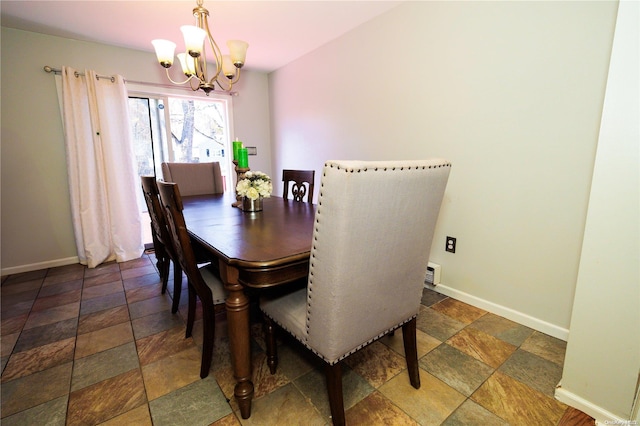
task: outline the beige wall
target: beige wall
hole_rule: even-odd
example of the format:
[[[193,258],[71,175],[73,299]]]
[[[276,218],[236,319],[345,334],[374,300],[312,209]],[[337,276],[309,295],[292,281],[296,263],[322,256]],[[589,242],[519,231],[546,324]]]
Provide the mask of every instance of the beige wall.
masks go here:
[[[453,167],[435,236],[431,261],[443,266],[440,291],[561,338],[567,338],[579,260],[617,6],[615,2],[406,2],[334,41],[269,75],[272,124],[273,168],[313,168],[319,173],[326,159],[388,159],[444,157],[452,161]],[[446,235],[457,237],[457,253],[444,252]]]
[[[121,74],[128,80],[167,84],[163,70],[157,65],[154,53],[144,52],[21,31],[2,27],[1,45],[2,65],[1,202],[1,252],[0,265],[4,274],[43,268],[78,261],[70,216],[63,132],[53,74],[43,72],[43,66],[48,65],[57,68],[66,65],[80,70],[93,69],[102,75]],[[258,167],[271,174],[267,78],[266,73],[243,72],[243,77],[237,87],[239,96],[233,98],[235,134],[244,139],[248,145],[257,146],[259,156],[250,158],[252,167]]]

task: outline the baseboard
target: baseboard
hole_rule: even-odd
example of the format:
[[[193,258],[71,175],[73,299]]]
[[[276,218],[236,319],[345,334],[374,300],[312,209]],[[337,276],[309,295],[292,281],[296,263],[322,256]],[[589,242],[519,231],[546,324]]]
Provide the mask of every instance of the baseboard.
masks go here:
[[[632,425],[631,420],[619,418],[608,411],[566,390],[560,386],[555,391],[555,398],[559,401],[583,412],[595,419],[597,425]]]
[[[24,265],[14,267],[2,268],[1,271],[1,276],[5,277],[4,276],[21,273],[62,266],[79,263],[79,258],[76,256],[67,258],[54,260],[43,262]]]
[[[569,334],[569,330],[544,321],[504,306],[491,302],[452,288],[442,284],[435,286],[425,285],[425,287],[430,288],[437,292],[455,299],[485,310],[531,328],[535,330],[562,340],[567,342]]]

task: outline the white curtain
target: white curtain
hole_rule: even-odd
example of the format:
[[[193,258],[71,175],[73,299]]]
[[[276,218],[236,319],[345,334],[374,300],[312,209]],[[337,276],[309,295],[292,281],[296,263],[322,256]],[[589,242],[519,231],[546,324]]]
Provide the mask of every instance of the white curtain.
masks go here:
[[[142,238],[141,218],[136,199],[140,186],[130,134],[127,91],[122,76],[116,76],[112,78],[98,77],[95,71],[85,70],[83,74],[69,67],[62,67],[62,77],[63,117],[72,213],[75,236],[80,262],[92,268],[106,261],[113,260],[120,262],[141,257],[144,248]]]

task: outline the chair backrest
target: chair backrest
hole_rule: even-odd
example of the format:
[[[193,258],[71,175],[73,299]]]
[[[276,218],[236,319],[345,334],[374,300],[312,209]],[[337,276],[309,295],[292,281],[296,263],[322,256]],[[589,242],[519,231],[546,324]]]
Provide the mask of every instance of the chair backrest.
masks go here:
[[[306,194],[307,196],[307,202],[311,204],[313,203],[314,184],[315,174],[315,170],[294,170],[287,169],[283,170],[282,181],[284,182],[283,193],[283,198],[289,198],[289,186],[291,183],[291,194],[295,201],[303,202]]]
[[[307,293],[307,344],[328,360],[338,360],[417,315],[421,299],[434,231],[450,170],[450,163],[444,160],[430,160],[374,162],[346,161],[328,161],[324,167],[314,229]]]
[[[163,208],[167,222],[170,236],[177,259],[186,275],[200,297],[212,298],[211,291],[204,281],[199,271],[195,256],[184,218],[183,211],[183,206],[180,192],[176,183],[164,182],[157,182],[161,206]]]
[[[164,182],[174,182],[179,184],[182,197],[184,196],[224,193],[224,183],[219,162],[197,163],[175,163],[163,162],[161,166]]]
[[[155,176],[141,176],[141,183],[143,192],[149,215],[151,220],[152,235],[155,244],[156,240],[163,245],[165,249],[172,253],[173,253],[172,243],[168,231],[167,224],[164,212],[160,205],[157,183]],[[159,247],[155,247],[157,251]]]

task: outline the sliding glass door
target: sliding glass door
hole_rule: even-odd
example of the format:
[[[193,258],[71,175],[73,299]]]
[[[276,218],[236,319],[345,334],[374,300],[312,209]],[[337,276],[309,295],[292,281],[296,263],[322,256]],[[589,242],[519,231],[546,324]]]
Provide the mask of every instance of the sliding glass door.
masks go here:
[[[229,190],[229,185],[233,185],[231,155],[231,134],[229,122],[229,102],[225,99],[206,99],[191,97],[152,95],[146,94],[131,94],[129,98],[129,112],[134,148],[139,175],[155,175],[159,180],[163,178],[161,168],[161,162],[219,162],[225,184],[225,191]],[[146,206],[140,192],[139,207],[146,216]],[[145,235],[145,240],[151,238]]]
[[[130,97],[130,119],[135,149],[140,175],[155,175],[162,179],[160,162],[220,162],[223,177],[230,176],[231,160],[228,155],[230,143],[230,133],[228,123],[228,109],[225,101],[169,97]]]

